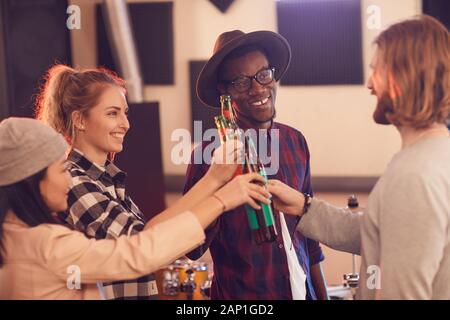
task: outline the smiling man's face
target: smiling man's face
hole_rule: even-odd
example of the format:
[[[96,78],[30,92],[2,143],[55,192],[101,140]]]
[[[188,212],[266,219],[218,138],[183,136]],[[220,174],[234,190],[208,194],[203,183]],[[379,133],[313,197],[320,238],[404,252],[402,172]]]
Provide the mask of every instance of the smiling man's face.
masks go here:
[[[236,114],[239,121],[249,127],[256,128],[269,128],[271,124],[272,120],[275,116],[275,104],[277,85],[275,80],[263,86],[254,79],[252,79],[250,88],[243,92],[237,91],[232,84],[225,85],[223,84],[219,85],[219,91],[223,94],[228,93],[234,102]],[[251,77],[260,71],[270,67],[268,60],[262,52],[258,51],[252,51],[242,56],[226,61],[222,69],[221,79],[227,82],[231,82],[241,77]]]

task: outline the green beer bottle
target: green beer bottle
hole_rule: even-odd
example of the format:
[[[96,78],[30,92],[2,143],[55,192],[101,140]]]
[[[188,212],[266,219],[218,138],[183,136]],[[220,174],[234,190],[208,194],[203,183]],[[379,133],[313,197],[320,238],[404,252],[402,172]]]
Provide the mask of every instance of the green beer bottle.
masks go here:
[[[242,132],[237,124],[232,105],[231,97],[227,95],[220,96],[221,110],[221,116],[215,117],[215,121],[222,143],[231,139],[236,138],[241,140],[244,135],[245,160],[244,166],[238,168],[235,175],[246,173],[256,172],[262,176],[267,180],[265,169],[258,157],[255,147],[251,139],[247,136],[242,134]],[[261,210],[256,210],[248,205],[245,206],[252,236],[256,244],[261,244],[265,242],[271,242],[276,240],[277,234],[274,221],[272,205],[267,205],[260,202]]]
[[[258,220],[259,228],[261,232],[263,242],[272,242],[276,240],[278,235],[276,229],[274,215],[273,216],[274,209],[272,204],[259,203],[262,209],[256,210],[246,204],[247,215],[255,213]],[[261,175],[267,183],[267,175],[264,167],[259,158],[254,145],[250,137],[245,136],[245,150],[246,155],[245,159],[246,161],[245,166],[244,173],[250,173],[255,172]]]

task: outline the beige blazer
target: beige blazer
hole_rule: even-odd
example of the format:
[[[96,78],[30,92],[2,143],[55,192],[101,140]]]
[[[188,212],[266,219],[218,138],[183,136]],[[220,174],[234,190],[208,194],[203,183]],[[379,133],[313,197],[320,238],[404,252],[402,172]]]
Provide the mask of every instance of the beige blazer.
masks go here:
[[[29,227],[12,213],[7,214],[3,225],[4,265],[0,270],[0,299],[101,299],[96,285],[96,281],[110,281],[134,279],[153,272],[201,244],[206,236],[197,218],[190,212],[186,212],[148,228],[136,235],[128,237],[124,235],[116,239],[98,240],[86,238],[84,234],[69,229],[61,225],[43,224],[36,227]],[[78,273],[82,288],[76,289]]]

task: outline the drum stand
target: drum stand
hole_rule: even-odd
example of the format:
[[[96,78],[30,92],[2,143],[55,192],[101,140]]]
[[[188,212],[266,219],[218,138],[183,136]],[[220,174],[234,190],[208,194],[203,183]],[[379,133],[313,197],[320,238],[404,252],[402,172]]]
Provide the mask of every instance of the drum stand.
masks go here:
[[[344,277],[344,286],[346,286],[350,288],[353,299],[355,299],[356,291],[358,287],[359,279],[359,275],[356,271],[356,256],[354,253],[352,256],[352,273],[344,274],[343,279]],[[357,195],[352,194],[347,200],[347,209],[351,210],[353,213],[357,212],[362,208],[359,208],[359,202],[356,196]]]
[[[164,272],[163,277],[164,275],[163,286],[163,294],[167,296],[173,296],[177,295],[180,289],[180,285],[179,274],[177,270],[175,270],[171,265],[168,270]]]
[[[352,273],[344,274],[343,276],[345,283],[344,281],[344,286],[346,286],[350,288],[353,300],[355,299],[356,291],[358,287],[359,281],[359,275],[356,271],[356,256],[354,253],[352,256]]]
[[[181,284],[180,290],[181,292],[185,292],[187,295],[187,300],[193,300],[193,295],[196,288],[195,277],[195,271],[191,268],[190,268],[186,270],[187,279]]]

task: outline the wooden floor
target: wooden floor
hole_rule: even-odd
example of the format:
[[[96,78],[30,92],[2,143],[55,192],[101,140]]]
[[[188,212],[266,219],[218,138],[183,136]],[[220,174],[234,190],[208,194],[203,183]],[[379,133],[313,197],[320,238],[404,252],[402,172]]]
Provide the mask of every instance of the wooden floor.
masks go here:
[[[334,250],[323,245],[321,246],[325,256],[323,264],[324,274],[328,285],[339,285],[343,283],[343,274],[352,272],[352,255]],[[350,194],[335,192],[316,192],[315,197],[322,199],[336,206],[345,207],[347,204],[347,199]],[[168,193],[166,196],[166,204],[169,206],[182,196],[177,193]],[[367,193],[356,193],[361,206],[366,206],[368,195]],[[212,268],[212,261],[208,251],[200,260],[207,262],[210,268]],[[357,256],[357,270],[359,273],[359,266],[360,260]]]

